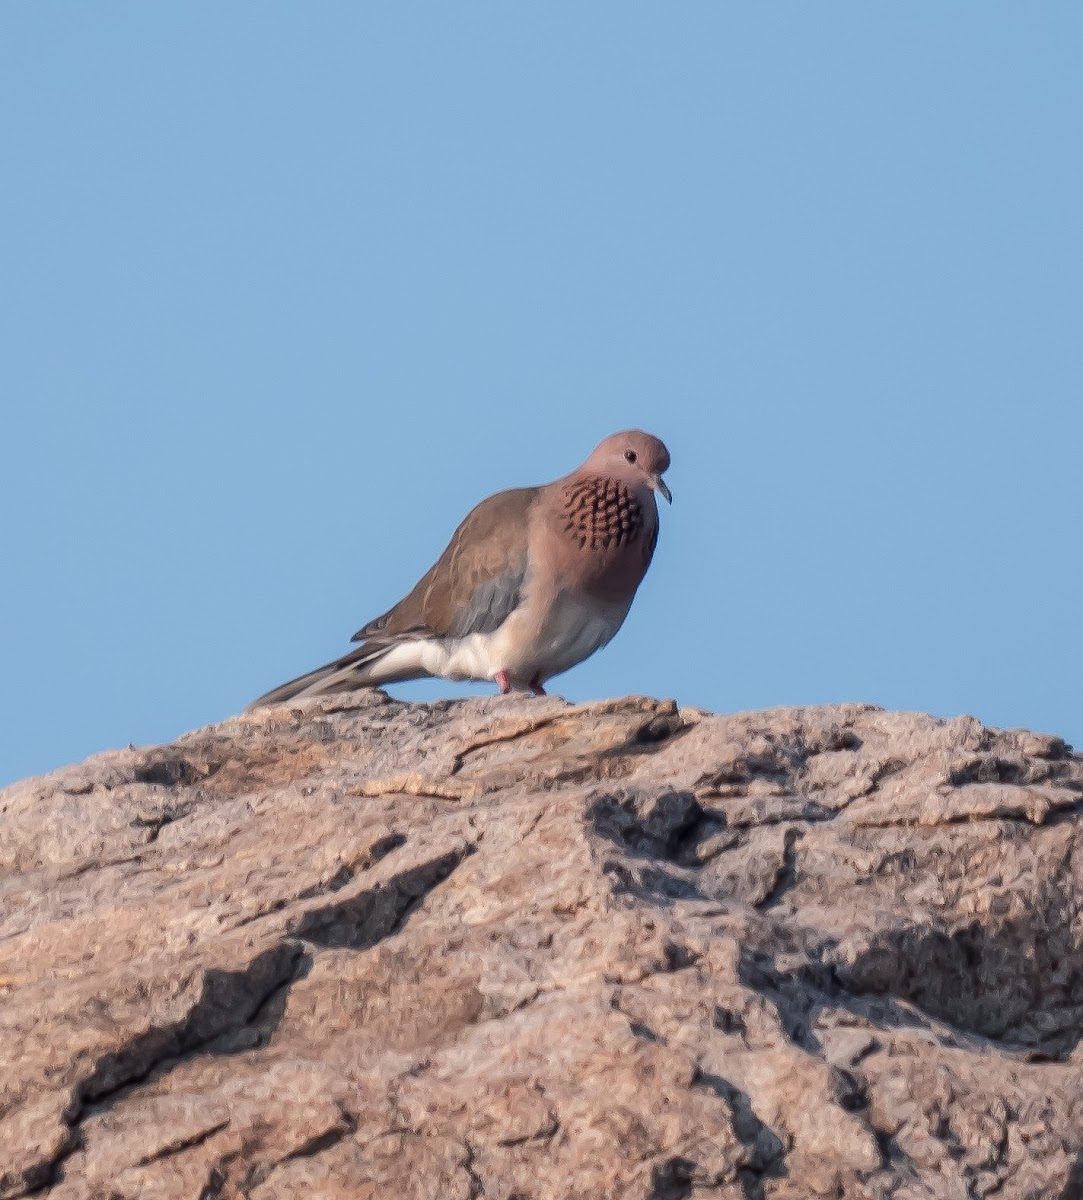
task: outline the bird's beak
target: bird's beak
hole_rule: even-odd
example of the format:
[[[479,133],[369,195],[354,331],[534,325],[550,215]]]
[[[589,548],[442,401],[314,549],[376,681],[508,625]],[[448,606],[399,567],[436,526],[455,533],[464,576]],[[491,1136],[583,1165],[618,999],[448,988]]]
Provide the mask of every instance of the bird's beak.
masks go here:
[[[668,503],[672,504],[672,495],[669,488],[660,475],[656,475],[652,481],[654,489],[664,497]]]

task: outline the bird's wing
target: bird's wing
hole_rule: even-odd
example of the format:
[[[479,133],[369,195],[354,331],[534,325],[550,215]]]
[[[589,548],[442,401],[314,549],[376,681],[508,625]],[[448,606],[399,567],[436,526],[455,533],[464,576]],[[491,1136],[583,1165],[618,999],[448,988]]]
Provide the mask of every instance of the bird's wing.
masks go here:
[[[522,488],[498,493],[477,505],[460,524],[442,555],[404,599],[353,635],[352,641],[395,640],[405,637],[459,637],[496,630],[519,604],[528,562],[528,520],[541,488]]]

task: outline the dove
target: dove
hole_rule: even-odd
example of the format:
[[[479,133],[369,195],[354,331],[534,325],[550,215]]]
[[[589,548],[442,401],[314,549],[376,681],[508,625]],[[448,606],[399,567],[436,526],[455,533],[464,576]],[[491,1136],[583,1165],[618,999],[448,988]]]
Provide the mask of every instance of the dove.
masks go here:
[[[443,553],[409,593],[385,613],[364,625],[351,640],[360,644],[348,654],[275,688],[251,703],[249,709],[309,697],[430,677],[496,682],[501,692],[528,691],[544,696],[546,682],[577,665],[607,644],[621,628],[655,551],[660,526],[655,494],[673,501],[662,475],[670,466],[670,454],[659,438],[636,429],[607,436],[577,469],[550,484],[501,491],[480,502],[461,522]]]

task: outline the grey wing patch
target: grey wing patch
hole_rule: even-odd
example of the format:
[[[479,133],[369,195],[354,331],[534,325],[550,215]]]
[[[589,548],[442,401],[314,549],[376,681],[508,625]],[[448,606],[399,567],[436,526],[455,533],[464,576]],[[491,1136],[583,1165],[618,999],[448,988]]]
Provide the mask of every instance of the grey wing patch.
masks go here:
[[[477,633],[492,633],[502,625],[521,602],[523,584],[526,572],[525,567],[519,571],[509,572],[486,581],[476,587],[468,603],[457,613],[451,628],[451,636],[462,637]]]
[[[369,622],[351,636],[351,642],[359,642],[378,637],[384,630],[394,610],[389,611]],[[397,631],[399,634],[415,632],[422,634],[426,632],[424,626],[419,623],[406,629]]]

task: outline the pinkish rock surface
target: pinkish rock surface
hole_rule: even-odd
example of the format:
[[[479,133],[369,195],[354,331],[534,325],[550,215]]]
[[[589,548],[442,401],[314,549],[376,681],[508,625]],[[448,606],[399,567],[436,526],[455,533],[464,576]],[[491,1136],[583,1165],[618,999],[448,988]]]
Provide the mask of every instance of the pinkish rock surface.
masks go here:
[[[1083,763],[1058,738],[854,706],[715,716],[640,697],[586,706],[511,697],[410,706],[371,692],[258,711],[188,735],[169,746],[110,753],[0,792],[0,1196],[285,1200],[290,1197],[437,1200],[918,1198],[1072,1200],[1083,1195]]]

